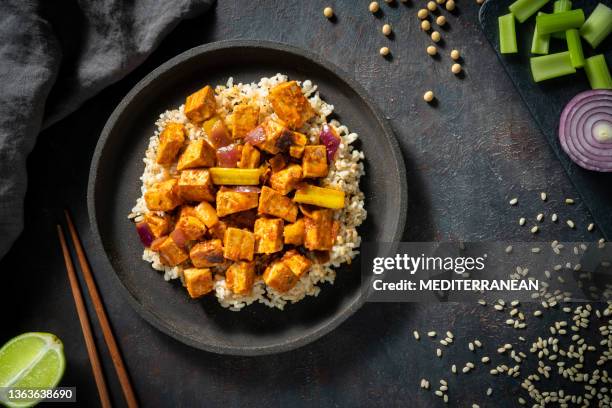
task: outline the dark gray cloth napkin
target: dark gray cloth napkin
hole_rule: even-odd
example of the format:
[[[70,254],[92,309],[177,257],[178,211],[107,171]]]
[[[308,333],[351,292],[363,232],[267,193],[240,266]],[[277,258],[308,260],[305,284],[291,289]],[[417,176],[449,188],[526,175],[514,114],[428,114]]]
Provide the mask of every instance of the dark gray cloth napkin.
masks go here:
[[[183,19],[192,17],[208,9],[215,0],[78,0],[64,1],[28,0],[3,0],[0,4],[0,259],[7,252],[23,227],[23,200],[27,186],[26,159],[33,147],[40,129],[61,119],[78,108],[84,101],[95,95],[105,87],[119,80],[136,67],[153,51],[162,38]]]

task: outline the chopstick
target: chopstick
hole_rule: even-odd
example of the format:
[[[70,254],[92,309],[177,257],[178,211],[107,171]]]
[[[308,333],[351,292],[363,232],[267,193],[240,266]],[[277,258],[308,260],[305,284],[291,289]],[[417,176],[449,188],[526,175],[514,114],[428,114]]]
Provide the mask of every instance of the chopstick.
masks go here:
[[[57,225],[58,234],[61,245],[64,258],[72,292],[85,341],[86,347],[92,367],[97,388],[100,396],[101,404],[103,408],[111,408],[111,402],[96,346],[94,340],[88,316],[72,261],[61,226]]]
[[[65,214],[69,230],[77,255],[78,261],[101,327],[104,338],[108,348],[128,407],[133,408],[138,407],[137,400],[118,346],[115,339],[104,307],[84,251],[75,227],[67,210],[65,210]]]

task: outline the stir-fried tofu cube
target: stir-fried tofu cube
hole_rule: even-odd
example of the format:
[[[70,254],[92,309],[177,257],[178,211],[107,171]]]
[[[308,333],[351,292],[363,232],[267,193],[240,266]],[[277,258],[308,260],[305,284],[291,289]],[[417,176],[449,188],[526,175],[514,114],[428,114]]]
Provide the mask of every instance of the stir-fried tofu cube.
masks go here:
[[[232,227],[228,227],[225,233],[224,242],[224,257],[231,260],[236,261],[244,260],[249,261],[253,261],[254,247],[255,241],[254,234],[248,231]]]
[[[242,104],[235,106],[232,115],[232,137],[235,139],[240,139],[245,137],[249,131],[258,126],[260,108],[251,104],[243,103]]]
[[[296,164],[292,164],[282,170],[272,173],[270,180],[270,185],[273,189],[277,191],[283,195],[287,194],[296,188],[302,177],[302,167]]]
[[[303,173],[303,177],[307,178],[312,177],[326,177],[328,173],[327,157],[326,148],[324,145],[317,145],[313,146],[305,146],[302,162]]]
[[[196,240],[200,238],[205,234],[206,230],[206,226],[201,220],[194,216],[188,215],[180,216],[175,228],[176,229],[181,229],[187,240]]]
[[[333,215],[333,211],[328,209],[323,210],[316,210],[311,212],[310,216],[305,217],[304,221],[305,225],[305,241],[304,246],[310,250],[331,250],[335,240],[337,230],[334,226]]]
[[[283,246],[283,220],[276,218],[271,219],[267,218],[258,218],[255,222],[254,228],[255,240],[255,253],[271,254],[282,250]]]
[[[185,286],[191,298],[198,298],[212,291],[213,287],[213,279],[211,270],[206,268],[202,269],[198,268],[188,268],[183,271]]]
[[[302,255],[296,250],[290,250],[285,253],[281,260],[285,263],[294,274],[299,278],[307,271],[309,270],[312,265],[312,261]]]
[[[283,134],[290,133],[290,132],[282,122],[269,118],[262,122],[261,127],[265,139],[262,143],[258,145],[261,149],[271,154],[278,154],[281,150],[277,144]]]
[[[212,117],[216,112],[216,108],[217,108],[213,89],[209,86],[206,86],[193,94],[189,95],[186,99],[184,110],[186,116],[192,121],[198,123],[206,120]]]
[[[203,123],[203,128],[206,134],[208,140],[212,146],[216,149],[227,146],[232,143],[231,137],[223,120],[220,117],[216,116]]]
[[[215,208],[209,203],[204,201],[195,207],[195,215],[205,224],[207,228],[211,228],[215,226],[219,221]]]
[[[215,201],[215,191],[209,171],[205,169],[190,169],[182,171],[178,183],[178,190],[180,197],[187,201]]]
[[[188,259],[189,257],[188,253],[170,236],[163,241],[159,247],[159,254],[163,264],[170,266],[175,266],[182,263]]]
[[[294,81],[290,81],[278,85],[271,89],[268,98],[275,112],[280,119],[287,123],[288,126],[294,129],[301,128],[305,122],[314,116],[315,112],[307,98],[304,95],[299,85]]]
[[[209,229],[210,234],[213,238],[223,240],[225,236],[225,233],[227,229],[228,225],[227,223],[223,221],[218,221],[214,226]]]
[[[267,286],[277,291],[282,293],[287,291],[294,287],[298,281],[298,278],[285,263],[278,261],[268,266],[264,272],[263,279]]]
[[[193,265],[199,268],[208,267],[212,267],[220,265],[224,263],[223,246],[221,239],[214,239],[208,241],[200,242],[193,246],[189,252],[189,256]]]
[[[255,278],[255,267],[254,262],[235,262],[225,271],[226,281],[226,285],[233,293],[241,295],[247,295],[251,293]]]
[[[294,158],[299,159],[303,157],[305,146],[290,146],[289,151],[290,156]]]
[[[216,199],[217,211],[217,216],[222,217],[235,213],[258,207],[258,192],[240,192],[228,190],[220,190],[217,195]]]
[[[197,140],[193,140],[189,142],[186,148],[179,158],[177,165],[177,170],[181,171],[181,170],[200,167],[215,167],[216,151],[205,139],[199,139]]]
[[[179,123],[169,122],[159,136],[159,143],[157,153],[156,161],[158,164],[167,165],[172,163],[183,144],[185,139],[184,126]]]
[[[183,200],[178,196],[178,180],[172,179],[157,183],[148,188],[144,195],[145,200],[147,207],[150,211],[170,211],[182,204]]]
[[[170,217],[166,215],[162,216],[157,215],[153,213],[146,213],[144,216],[144,221],[155,238],[158,238],[166,234],[170,231],[171,226]]]
[[[297,245],[295,246],[303,245],[304,241],[305,233],[304,219],[302,218],[293,223],[285,225],[284,230],[284,243],[290,245]]]
[[[289,198],[283,195],[271,188],[263,185],[259,201],[258,212],[260,214],[265,214],[281,218],[289,222],[295,222],[298,210],[297,205]]]
[[[238,164],[238,168],[257,168],[260,163],[261,154],[258,149],[248,142],[244,144],[242,149],[240,162],[239,160]]]

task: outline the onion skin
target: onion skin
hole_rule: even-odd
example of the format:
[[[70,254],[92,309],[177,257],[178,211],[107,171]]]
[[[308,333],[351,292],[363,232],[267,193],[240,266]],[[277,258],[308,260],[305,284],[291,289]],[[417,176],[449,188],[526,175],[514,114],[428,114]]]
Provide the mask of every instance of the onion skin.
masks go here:
[[[336,157],[337,151],[341,142],[341,138],[340,137],[332,126],[325,124],[322,129],[319,136],[320,141],[325,145],[327,153],[327,159],[329,163],[333,162]]]
[[[612,90],[591,90],[582,93],[573,98],[564,109],[560,118],[559,133],[559,140],[562,148],[576,164],[588,170],[603,172],[612,172],[612,141],[599,141],[594,132],[594,130],[604,128],[603,124],[612,127]]]
[[[149,226],[146,222],[143,221],[136,224],[137,232],[142,243],[145,247],[149,248],[155,239],[154,235],[151,230]]]

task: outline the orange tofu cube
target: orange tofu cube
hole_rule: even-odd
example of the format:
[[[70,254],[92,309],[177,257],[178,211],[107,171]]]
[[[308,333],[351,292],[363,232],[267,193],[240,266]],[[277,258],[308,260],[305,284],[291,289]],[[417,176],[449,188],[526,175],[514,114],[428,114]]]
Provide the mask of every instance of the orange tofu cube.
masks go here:
[[[183,271],[185,285],[189,295],[192,299],[198,298],[212,291],[213,289],[213,281],[211,269],[188,268]]]
[[[177,165],[177,170],[181,171],[181,170],[200,167],[215,167],[216,151],[205,139],[199,139],[197,140],[193,140],[189,142],[186,148],[179,158]]]
[[[310,177],[326,177],[328,173],[327,156],[326,147],[323,145],[316,145],[314,146],[305,146],[302,162],[303,177],[307,178]]]
[[[305,219],[301,218],[294,223],[285,225],[284,228],[284,243],[290,245],[297,245],[295,246],[303,245],[304,241],[305,231],[304,220]]]
[[[153,213],[146,213],[144,216],[144,221],[148,226],[154,237],[158,238],[166,234],[170,231],[171,226],[170,217],[166,215],[162,216],[157,215]]]
[[[178,180],[172,179],[157,183],[148,188],[144,195],[145,200],[147,207],[150,211],[170,211],[182,204],[183,201],[178,194]]]
[[[331,250],[334,243],[337,231],[333,219],[333,211],[328,209],[323,210],[316,210],[311,212],[310,216],[305,217],[304,221],[305,225],[305,239],[304,246],[310,250]]]
[[[159,143],[157,153],[156,161],[158,164],[167,165],[173,162],[184,142],[185,138],[184,128],[182,124],[170,122],[166,126],[159,137]]]
[[[206,230],[206,226],[200,219],[195,216],[187,215],[181,215],[174,229],[180,229],[184,235],[187,240],[196,240],[200,238],[205,234]]]
[[[184,111],[187,118],[194,122],[198,123],[208,119],[215,115],[217,107],[213,89],[209,86],[205,86],[205,87],[187,97],[185,104]]]
[[[228,190],[220,190],[217,195],[216,199],[217,211],[217,215],[220,217],[258,207],[258,192],[239,192]]]
[[[261,154],[258,149],[248,142],[244,144],[242,149],[240,162],[239,160],[238,164],[238,168],[257,168],[260,163]]]
[[[228,225],[227,223],[223,221],[218,221],[214,226],[209,229],[209,232],[211,236],[217,239],[223,240],[225,236],[225,233],[227,229]]]
[[[214,239],[208,241],[200,242],[193,246],[189,252],[189,256],[193,265],[199,268],[212,267],[224,264],[223,245],[221,239]]]
[[[289,222],[295,222],[297,217],[298,207],[291,199],[281,194],[275,190],[263,185],[259,201],[258,212],[260,214],[265,214],[281,218]]]
[[[180,264],[186,261],[189,257],[188,253],[180,246],[179,246],[171,236],[168,236],[159,247],[159,252],[161,261],[166,265],[171,266],[175,266]]]
[[[250,294],[255,280],[255,266],[254,262],[235,262],[225,271],[226,285],[233,293],[241,295],[246,295]]]
[[[215,208],[209,203],[204,201],[195,207],[195,215],[205,224],[207,228],[211,228],[215,226],[219,221]]]
[[[259,146],[262,150],[269,152],[271,154],[276,154],[280,152],[281,148],[277,145],[279,141],[283,135],[291,133],[282,122],[276,120],[270,119],[266,119],[261,125],[265,139]]]
[[[181,173],[178,183],[178,192],[181,198],[187,201],[215,201],[215,191],[209,171],[205,169],[189,169],[181,172]]]
[[[306,272],[309,270],[312,265],[312,261],[302,255],[296,250],[290,250],[285,253],[281,259],[283,263],[288,266],[291,271],[299,278]]]
[[[307,98],[304,95],[299,85],[294,81],[290,81],[278,85],[271,89],[268,98],[275,112],[280,119],[287,123],[287,125],[293,129],[297,129],[302,127],[304,123],[314,116],[315,112]]]
[[[284,262],[277,261],[267,267],[263,275],[263,279],[266,285],[277,291],[282,293],[287,291],[294,287],[298,283],[298,278],[289,268]]]
[[[242,104],[235,106],[232,115],[232,135],[233,139],[240,139],[245,137],[249,131],[258,126],[260,108],[251,104],[243,103]]]
[[[289,151],[290,156],[294,158],[298,159],[302,158],[304,151],[305,146],[290,146]]]
[[[231,227],[226,229],[224,240],[224,257],[231,260],[236,261],[244,260],[249,261],[253,260],[255,240],[254,238],[254,234],[249,231]]]
[[[296,164],[292,164],[285,168],[277,172],[273,172],[270,178],[270,186],[281,194],[285,195],[292,191],[295,188],[302,178],[302,167]]]
[[[266,218],[258,218],[255,222],[254,228],[255,242],[255,253],[269,254],[281,251],[283,247],[283,220],[276,218],[272,219]]]
[[[232,141],[228,130],[223,120],[220,117],[216,116],[203,123],[203,128],[206,134],[208,140],[212,146],[216,149],[227,146],[232,143]]]

